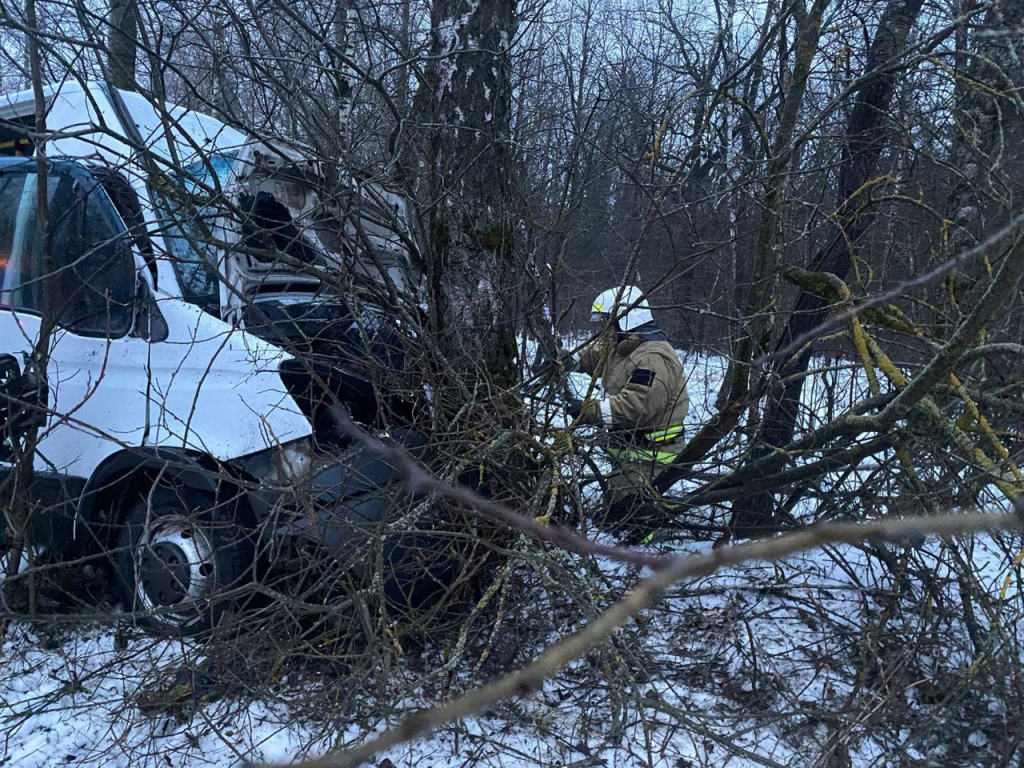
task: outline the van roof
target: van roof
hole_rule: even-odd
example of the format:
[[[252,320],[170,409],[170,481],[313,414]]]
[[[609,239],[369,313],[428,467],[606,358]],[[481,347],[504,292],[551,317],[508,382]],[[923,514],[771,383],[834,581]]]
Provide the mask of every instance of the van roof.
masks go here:
[[[34,102],[34,95],[32,90],[21,90],[0,95],[0,120],[10,120],[20,116],[21,109],[25,102]],[[44,97],[49,100],[57,86],[53,84],[43,86]],[[67,85],[80,91],[80,86],[76,83]]]
[[[186,158],[202,151],[236,151],[248,141],[246,134],[203,112],[165,102],[154,101],[142,94],[118,89],[98,81],[68,80],[47,85],[42,88],[47,111],[47,127],[58,132],[50,141],[57,145],[56,153],[75,157],[92,155],[108,150],[116,156],[128,157],[130,150],[122,145],[133,143],[132,136],[149,150],[166,157],[177,155]],[[0,123],[24,123],[34,114],[35,97],[31,89],[0,95]],[[82,131],[91,124],[106,136],[104,140],[88,139]],[[123,137],[109,131],[108,126],[120,125]],[[60,136],[59,131],[73,128],[67,136]]]
[[[29,89],[0,95],[0,120],[9,120],[18,116],[26,103],[34,103],[35,97],[33,90]],[[95,89],[100,87],[100,83],[93,81],[68,80],[60,83],[43,84],[42,89],[44,97],[49,103],[55,95],[60,93],[71,94]]]

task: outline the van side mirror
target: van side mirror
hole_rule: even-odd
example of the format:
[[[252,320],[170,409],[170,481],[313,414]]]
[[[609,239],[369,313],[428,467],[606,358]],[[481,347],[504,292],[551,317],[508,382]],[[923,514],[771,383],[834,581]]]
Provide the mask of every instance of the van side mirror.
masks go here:
[[[4,353],[0,358],[0,458],[9,458],[14,442],[29,431],[44,426],[46,422],[46,389],[42,378],[34,373],[34,369],[29,365],[24,372],[16,357]]]
[[[136,281],[137,285],[136,290],[134,327],[133,334],[152,343],[158,343],[166,340],[170,332],[166,321],[163,317],[146,281],[139,276]]]
[[[10,384],[20,376],[21,369],[16,357],[10,354],[2,354],[0,357],[0,391],[6,391]]]

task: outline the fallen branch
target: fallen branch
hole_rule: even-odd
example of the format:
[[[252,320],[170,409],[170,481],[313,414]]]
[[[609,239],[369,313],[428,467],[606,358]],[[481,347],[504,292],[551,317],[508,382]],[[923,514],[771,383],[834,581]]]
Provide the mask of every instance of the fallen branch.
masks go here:
[[[566,527],[545,523],[516,511],[504,505],[485,498],[468,488],[459,486],[439,478],[424,467],[401,446],[383,442],[359,427],[343,411],[336,414],[340,428],[357,441],[370,453],[388,462],[399,474],[409,489],[415,492],[433,492],[506,524],[534,538],[579,554],[605,557],[624,564],[661,568],[667,559],[652,554],[596,542]]]
[[[724,567],[737,565],[750,561],[772,561],[828,544],[890,541],[932,535],[943,537],[1015,529],[1021,525],[1018,514],[953,514],[942,516],[868,522],[824,524],[775,538],[722,548],[706,554],[662,558],[662,567],[646,578],[588,625],[555,645],[533,662],[490,684],[471,690],[447,704],[416,712],[397,725],[358,747],[296,764],[308,768],[349,768],[360,765],[379,752],[427,734],[440,726],[480,711],[500,700],[515,696],[525,696],[535,691],[562,666],[586,653],[646,607],[668,588],[685,579],[707,576]]]

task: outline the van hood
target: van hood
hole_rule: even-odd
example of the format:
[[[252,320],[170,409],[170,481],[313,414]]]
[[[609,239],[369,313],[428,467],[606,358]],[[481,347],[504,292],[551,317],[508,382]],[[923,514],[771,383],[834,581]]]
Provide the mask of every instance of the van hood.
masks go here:
[[[236,154],[227,177],[220,180],[230,210],[219,222],[221,238],[229,244],[222,272],[227,279],[221,290],[221,304],[225,315],[243,319],[245,306],[254,301],[287,297],[291,300],[322,295],[326,274],[359,276],[383,283],[389,278],[400,291],[414,291],[423,278],[412,245],[409,201],[377,183],[345,177],[332,180],[325,166],[303,150],[283,142],[250,141]]]

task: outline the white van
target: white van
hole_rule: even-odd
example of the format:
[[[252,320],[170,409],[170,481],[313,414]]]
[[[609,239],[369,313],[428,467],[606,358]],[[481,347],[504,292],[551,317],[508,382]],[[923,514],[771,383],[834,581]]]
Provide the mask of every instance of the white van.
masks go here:
[[[40,175],[27,129],[33,125],[34,101],[30,92],[0,98],[0,188],[0,417],[2,488],[10,493],[19,431],[37,423],[30,543],[77,556],[113,550],[122,600],[147,626],[174,632],[199,632],[217,622],[228,601],[214,599],[225,590],[249,579],[274,530],[324,538],[314,518],[298,517],[289,504],[298,489],[329,495],[331,505],[342,507],[347,488],[365,497],[371,486],[344,479],[323,448],[344,448],[332,420],[337,408],[373,408],[376,400],[359,354],[398,355],[376,309],[349,306],[341,290],[361,279],[389,279],[393,294],[418,280],[411,256],[404,199],[373,185],[355,191],[366,213],[353,226],[339,216],[315,163],[284,143],[256,141],[206,115],[160,104],[97,83],[68,83],[47,88],[46,178]],[[37,231],[37,199],[44,184],[48,208],[48,256]],[[45,375],[33,370],[46,323],[52,322]],[[376,475],[375,488],[394,476],[387,466]],[[351,510],[337,513],[351,526]]]

